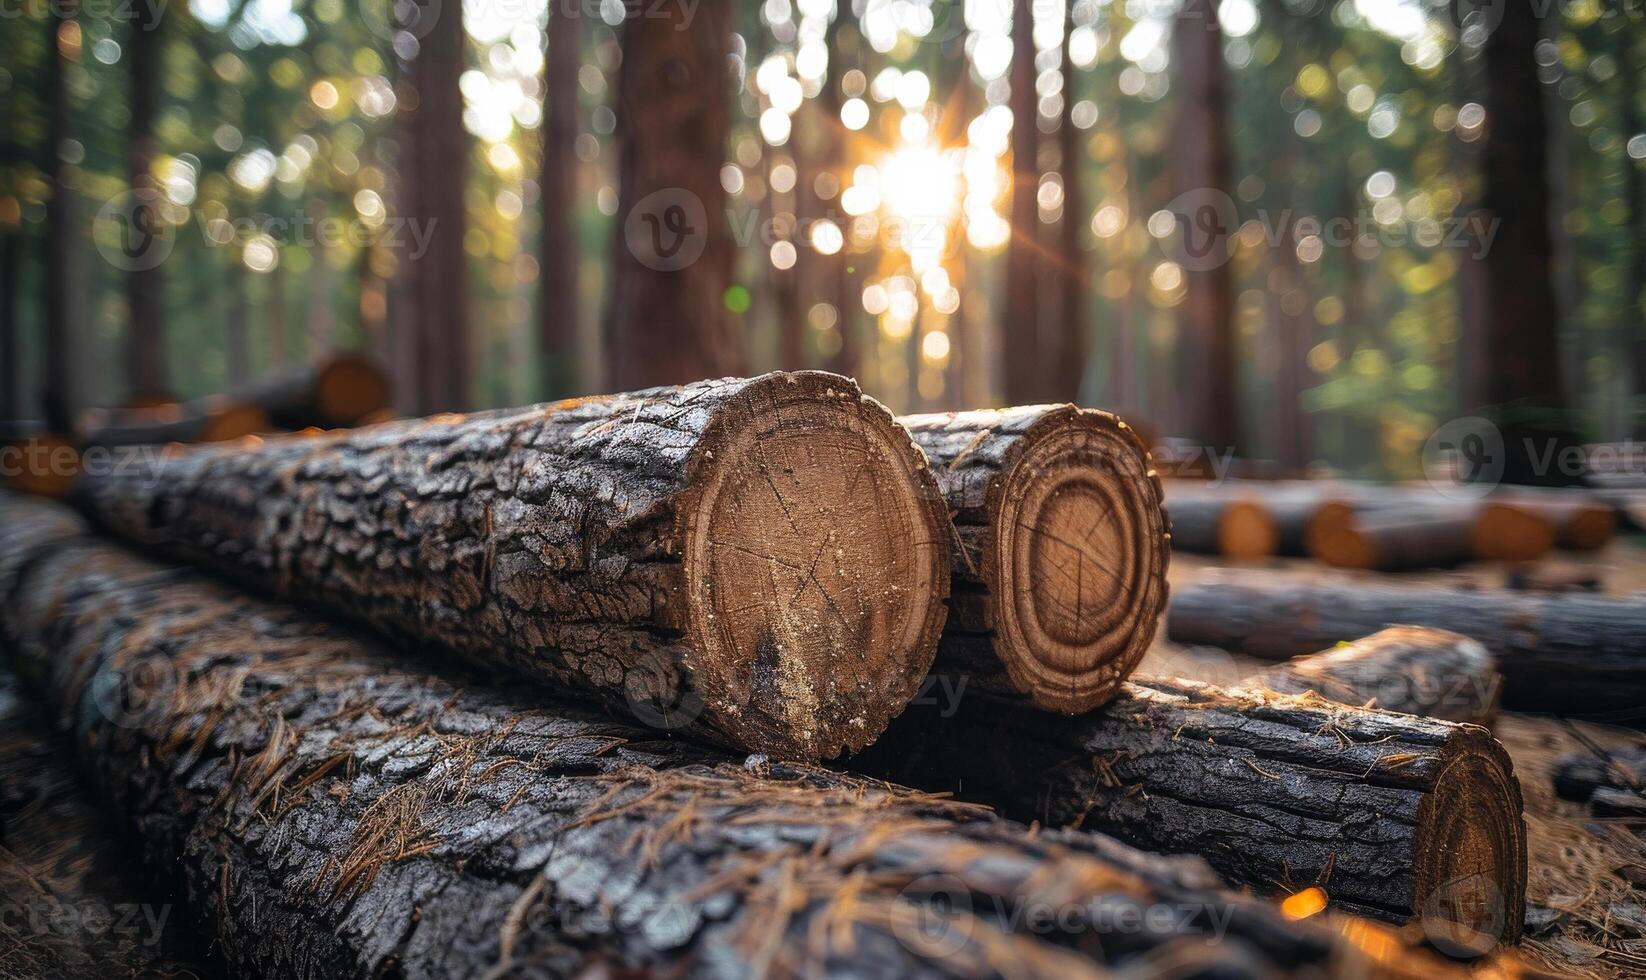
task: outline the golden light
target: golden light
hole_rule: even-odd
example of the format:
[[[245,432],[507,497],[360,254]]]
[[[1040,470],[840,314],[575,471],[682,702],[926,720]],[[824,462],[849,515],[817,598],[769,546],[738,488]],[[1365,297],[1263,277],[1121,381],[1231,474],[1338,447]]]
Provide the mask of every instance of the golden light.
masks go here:
[[[1312,917],[1325,909],[1327,904],[1327,895],[1323,889],[1316,885],[1287,897],[1281,904],[1281,911],[1287,918],[1298,920]]]
[[[833,255],[840,251],[844,244],[844,236],[839,226],[829,219],[822,219],[811,226],[810,237],[812,247],[822,255]]]
[[[933,331],[925,335],[922,341],[922,354],[926,360],[935,363],[941,363],[946,361],[950,352],[950,340],[946,333],[939,331]]]
[[[337,106],[339,99],[338,89],[329,81],[322,80],[314,82],[310,90],[310,98],[315,106],[323,110],[329,110]]]

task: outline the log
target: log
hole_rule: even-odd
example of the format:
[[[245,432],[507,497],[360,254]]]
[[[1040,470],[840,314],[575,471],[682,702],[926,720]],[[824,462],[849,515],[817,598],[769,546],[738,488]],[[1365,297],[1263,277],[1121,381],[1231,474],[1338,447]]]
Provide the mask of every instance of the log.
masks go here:
[[[8,437],[0,439],[0,477],[6,488],[17,492],[59,499],[67,495],[81,468],[81,452],[70,438],[44,431],[32,431],[26,427],[19,427]]]
[[[1417,918],[1454,923],[1491,941],[1511,942],[1520,934],[1527,877],[1526,837],[1520,788],[1507,753],[1484,728],[1253,690],[1221,689],[1189,681],[1149,680],[1131,683],[1110,705],[1071,721],[978,694],[945,702],[918,700],[856,764],[862,771],[935,792],[954,791],[1016,819],[1104,832],[1150,852],[1202,855],[1228,881],[1267,893],[1288,893],[1318,885],[1337,908],[1394,922]]]
[[[1239,686],[1265,689],[1285,694],[1312,693],[1333,702],[1431,718],[1489,726],[1496,712],[1501,681],[1490,653],[1477,641],[1450,631],[1420,627],[1393,627],[1356,641],[1300,657],[1242,679]]]
[[[1506,591],[1404,586],[1363,583],[1316,584],[1248,572],[1239,581],[1215,575],[1177,589],[1167,616],[1167,635],[1174,642],[1218,647],[1264,659],[1281,660],[1366,636],[1394,625],[1418,625],[1452,630],[1481,642],[1496,660],[1503,679],[1502,704],[1509,710],[1542,711],[1622,721],[1640,721],[1640,706],[1646,703],[1646,605],[1625,599],[1575,594],[1541,595]]]
[[[1562,548],[1577,551],[1594,551],[1603,548],[1615,535],[1618,523],[1618,510],[1604,500],[1586,491],[1514,487],[1501,490],[1491,498],[1495,502],[1531,515],[1554,528],[1555,544]]]
[[[314,428],[323,429],[356,426],[390,405],[390,384],[384,371],[370,358],[340,352],[315,361],[274,370],[229,395],[235,400],[259,408],[276,427],[291,430]]]
[[[1147,450],[1126,422],[1106,412],[1065,405],[901,417],[899,421],[928,457],[954,524],[950,611],[939,654],[939,666],[999,694],[1021,698],[1047,710],[1079,714],[1110,699],[1147,650],[1166,601],[1169,547],[1159,481],[1151,474]]]
[[[96,806],[82,793],[72,766],[65,763],[64,747],[51,739],[44,721],[23,698],[14,675],[0,673],[0,897],[0,972],[9,977],[72,980],[88,977],[200,977],[200,952],[182,940],[177,925],[182,916],[179,897],[144,885],[140,873]]]
[[[1216,555],[1237,560],[1251,560],[1272,556],[1280,551],[1280,531],[1274,519],[1258,501],[1244,494],[1231,492],[1215,487],[1203,487],[1190,480],[1174,479],[1167,484],[1167,507],[1171,518],[1172,548],[1190,553]]]
[[[1637,794],[1646,789],[1646,745],[1598,752],[1573,753],[1561,757],[1556,764],[1552,777],[1555,790],[1560,798],[1576,802],[1588,802],[1599,789],[1611,789]]]
[[[949,566],[947,518],[924,458],[883,408],[839,375],[809,372],[715,381],[473,416],[441,416],[327,435],[267,439],[256,451],[195,450],[170,456],[162,473],[89,474],[77,484],[76,501],[106,529],[163,553],[215,567],[256,588],[328,608],[403,641],[435,644],[488,666],[507,666],[552,687],[578,691],[667,728],[689,726],[723,743],[792,759],[828,759],[872,741],[927,676],[944,618]]]
[[[1415,961],[1385,935],[1360,946],[1313,922],[1293,922],[1266,903],[1224,891],[1203,862],[1146,855],[1099,835],[1031,831],[978,808],[803,764],[730,760],[720,751],[460,673],[439,677],[417,671],[373,641],[296,609],[238,593],[188,570],[168,569],[92,537],[69,543],[21,539],[14,529],[45,505],[0,500],[0,575],[12,584],[0,607],[18,661],[152,867],[180,879],[197,924],[239,971],[264,976],[433,978],[507,975],[872,976],[1094,976],[1127,967],[1154,976],[1162,964],[1239,965],[1253,976],[1403,975],[1439,964]]]
[[[269,417],[262,409],[251,403],[221,396],[211,396],[186,403],[171,403],[136,409],[92,409],[82,413],[78,423],[78,441],[83,446],[118,447],[151,444],[225,442],[270,431],[273,426]]]
[[[1316,558],[1339,567],[1384,571],[1396,571],[1452,566],[1471,560],[1528,561],[1538,558],[1555,546],[1555,527],[1543,514],[1497,501],[1452,500],[1432,493],[1402,488],[1356,488],[1351,504],[1319,513],[1309,531],[1309,551]]]

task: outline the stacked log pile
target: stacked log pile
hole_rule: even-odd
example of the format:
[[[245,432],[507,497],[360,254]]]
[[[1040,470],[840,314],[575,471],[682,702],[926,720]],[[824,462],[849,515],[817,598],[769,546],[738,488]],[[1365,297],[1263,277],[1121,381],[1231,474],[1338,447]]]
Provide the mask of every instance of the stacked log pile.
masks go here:
[[[509,694],[471,677],[433,678],[344,629],[98,542],[27,530],[43,504],[0,503],[0,617],[16,659],[141,847],[148,866],[177,874],[199,924],[237,969],[263,975],[436,977],[604,971],[727,976],[774,974],[1095,976],[1130,967],[1141,973],[1227,971],[1256,976],[1417,976],[1442,967],[1409,958],[1384,937],[1370,955],[1331,930],[1288,920],[1268,904],[1222,891],[1201,863],[1147,856],[1098,835],[1028,831],[979,809],[840,773],[752,758],[739,765],[715,750],[669,739],[572,704]]]
[[[809,372],[710,382],[482,415],[392,423],[340,435],[266,440],[257,451],[192,450],[169,458],[163,472],[90,473],[77,484],[76,501],[105,528],[139,544],[214,567],[255,588],[330,608],[402,641],[435,644],[674,726],[689,725],[723,743],[796,759],[826,759],[869,744],[917,690],[931,664],[947,608],[949,519],[924,458],[885,410],[840,376]]]
[[[1638,720],[1646,695],[1646,606],[1625,599],[1579,594],[1542,595],[1519,592],[1358,583],[1337,585],[1300,582],[1272,575],[1244,574],[1238,580],[1222,576],[1205,579],[1178,590],[1168,612],[1167,633],[1174,642],[1220,647],[1259,658],[1281,660],[1359,638],[1398,624],[1452,629],[1481,642],[1494,657],[1503,679],[1502,702],[1507,709]]]

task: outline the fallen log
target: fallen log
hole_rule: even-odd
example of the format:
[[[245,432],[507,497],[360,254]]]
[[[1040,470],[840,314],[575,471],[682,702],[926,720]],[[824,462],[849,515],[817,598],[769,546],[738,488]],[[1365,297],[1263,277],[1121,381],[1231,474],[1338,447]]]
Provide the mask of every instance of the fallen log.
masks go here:
[[[1167,509],[1171,518],[1172,548],[1190,553],[1216,555],[1237,560],[1259,559],[1276,554],[1280,548],[1280,531],[1272,515],[1254,498],[1213,487],[1203,487],[1191,480],[1175,479],[1167,482]]]
[[[1351,502],[1318,515],[1309,531],[1310,554],[1338,567],[1385,571],[1448,567],[1472,560],[1531,561],[1555,547],[1555,526],[1540,513],[1498,501],[1451,500],[1428,492],[1404,488],[1354,489]]]
[[[78,448],[69,438],[26,423],[19,423],[0,433],[0,478],[6,488],[17,492],[59,499],[65,497],[81,469],[81,456]]]
[[[1494,502],[1529,514],[1553,528],[1555,544],[1564,549],[1580,551],[1594,551],[1603,548],[1615,535],[1618,523],[1618,514],[1615,507],[1593,494],[1582,490],[1571,490],[1513,487],[1502,489],[1490,498]]]
[[[746,762],[566,703],[505,691],[473,677],[423,675],[349,630],[130,554],[92,537],[66,544],[13,533],[43,505],[0,500],[0,572],[11,585],[0,606],[17,660],[153,867],[179,877],[200,927],[239,971],[267,976],[416,978],[563,974],[961,976],[1094,977],[1120,967],[1161,976],[1175,964],[1237,965],[1254,976],[1407,976],[1438,968],[1377,935],[1362,949],[1329,929],[1288,919],[1266,903],[1224,891],[1202,862],[1145,855],[1099,835],[1030,831],[981,809],[850,775],[751,757]]]
[[[917,700],[856,763],[863,771],[931,791],[960,793],[1016,819],[1100,831],[1152,852],[1201,854],[1226,880],[1268,893],[1289,893],[1318,885],[1338,908],[1377,918],[1455,924],[1494,943],[1518,938],[1524,914],[1527,861],[1522,796],[1509,756],[1484,728],[1253,690],[1222,689],[1187,681],[1147,680],[1130,684],[1108,706],[1075,719],[1054,717],[978,694],[941,703]]]
[[[198,951],[182,941],[177,925],[182,916],[179,896],[145,886],[140,873],[96,806],[82,794],[73,767],[66,762],[62,746],[50,739],[45,723],[20,695],[14,676],[0,673],[0,897],[0,975],[41,980],[130,977],[201,976]]]
[[[234,400],[259,408],[274,425],[284,429],[355,427],[390,405],[390,385],[384,371],[370,359],[359,355],[343,353],[331,355],[310,363],[293,365],[273,371],[229,394]]]
[[[1503,682],[1502,701],[1504,708],[1639,721],[1646,698],[1646,605],[1624,599],[1575,594],[1541,595],[1503,591],[1404,586],[1364,583],[1316,584],[1248,572],[1237,581],[1227,576],[1208,577],[1177,589],[1167,615],[1167,636],[1176,643],[1219,647],[1263,659],[1281,660],[1366,636],[1393,625],[1420,625],[1451,630],[1480,641],[1496,660]]]
[[[104,528],[163,553],[215,567],[257,588],[327,607],[401,640],[439,644],[482,664],[512,668],[553,687],[581,691],[663,727],[691,726],[724,743],[789,758],[824,759],[869,743],[914,694],[928,672],[945,615],[949,564],[947,515],[924,458],[881,406],[840,376],[807,372],[715,381],[474,416],[440,416],[324,436],[269,439],[253,451],[196,450],[171,456],[162,473],[89,474],[77,484],[76,502]]]
[[[1286,694],[1314,693],[1329,701],[1443,720],[1489,726],[1496,713],[1501,681],[1490,653],[1477,641],[1450,631],[1420,627],[1392,627],[1347,644],[1298,658],[1240,680],[1241,687],[1260,688]]]
[[[1568,754],[1557,761],[1553,775],[1553,783],[1557,794],[1560,798],[1576,802],[1588,802],[1599,789],[1610,789],[1639,794],[1646,790],[1646,745],[1629,749],[1611,750],[1604,753],[1590,752]]]
[[[117,447],[152,444],[225,442],[270,431],[273,426],[267,414],[254,404],[220,396],[209,397],[183,403],[169,403],[145,408],[91,409],[82,414],[77,424],[77,440],[82,446]]]
[[[1169,548],[1159,480],[1151,474],[1147,449],[1126,423],[1110,413],[1064,405],[903,417],[899,420],[928,458],[953,520],[950,613],[939,651],[939,669],[968,675],[976,685],[1052,710],[1075,714],[1095,707],[1112,697],[1148,649],[1166,601]]]

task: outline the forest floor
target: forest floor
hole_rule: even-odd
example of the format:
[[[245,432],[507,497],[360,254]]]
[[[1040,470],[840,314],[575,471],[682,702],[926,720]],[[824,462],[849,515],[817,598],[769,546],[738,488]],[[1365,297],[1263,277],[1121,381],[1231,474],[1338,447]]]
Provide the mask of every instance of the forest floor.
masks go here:
[[[1646,707],[1635,729],[1566,718],[1502,712],[1493,728],[1514,761],[1525,799],[1529,849],[1528,927],[1519,950],[1531,964],[1559,975],[1607,979],[1646,976],[1646,819],[1594,818],[1586,804],[1563,801],[1555,795],[1551,778],[1558,758],[1570,753],[1614,750],[1646,743]],[[1602,594],[1646,596],[1646,536],[1622,536],[1606,549],[1593,555],[1562,554],[1539,564],[1534,576],[1542,581],[1596,580]],[[1180,646],[1165,639],[1163,627],[1139,670],[1139,674],[1175,674],[1228,684],[1267,666],[1264,662],[1214,649]],[[1517,571],[1499,564],[1480,563],[1442,572],[1404,573],[1397,576],[1402,582],[1481,588],[1505,588]],[[1273,559],[1260,567],[1316,582],[1390,579],[1379,573],[1342,571],[1304,560]],[[1170,579],[1174,590],[1227,563],[1174,553]]]

